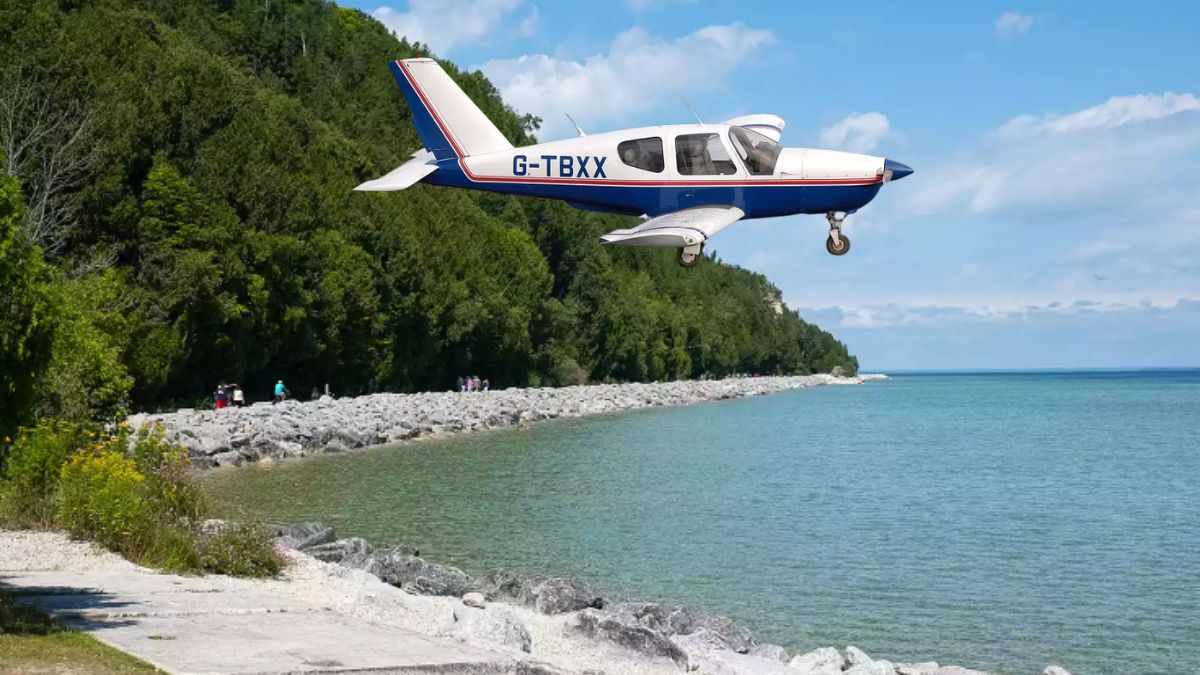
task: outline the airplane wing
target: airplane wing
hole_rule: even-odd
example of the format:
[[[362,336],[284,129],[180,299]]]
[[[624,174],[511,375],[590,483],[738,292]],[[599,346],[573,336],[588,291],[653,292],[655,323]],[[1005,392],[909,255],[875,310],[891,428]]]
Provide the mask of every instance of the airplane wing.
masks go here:
[[[384,176],[361,184],[355,188],[355,191],[396,191],[405,189],[420,181],[438,169],[434,154],[423,148],[413,154],[411,159]]]
[[[666,214],[649,219],[635,228],[615,230],[601,237],[601,243],[615,245],[681,248],[698,245],[746,215],[741,209],[733,206],[700,206]]]

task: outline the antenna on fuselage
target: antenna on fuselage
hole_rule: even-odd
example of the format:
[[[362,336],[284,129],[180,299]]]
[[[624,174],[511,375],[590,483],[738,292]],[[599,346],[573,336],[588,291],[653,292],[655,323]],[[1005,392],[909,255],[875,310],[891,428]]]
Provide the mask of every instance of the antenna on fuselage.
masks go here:
[[[684,104],[696,119],[697,123],[703,126],[704,123],[693,107],[688,99],[684,96],[680,94],[680,98]]]
[[[574,118],[568,113],[564,113],[571,122],[575,128],[577,132],[579,137],[583,137],[587,135],[578,124]]]

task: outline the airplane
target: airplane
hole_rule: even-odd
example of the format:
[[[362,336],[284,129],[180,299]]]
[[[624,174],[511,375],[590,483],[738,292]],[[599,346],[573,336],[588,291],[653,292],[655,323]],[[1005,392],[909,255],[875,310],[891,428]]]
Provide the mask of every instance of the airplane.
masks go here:
[[[850,239],[841,231],[846,217],[869,203],[885,184],[913,174],[912,168],[888,158],[830,150],[783,147],[779,142],[785,123],[781,117],[765,114],[745,115],[717,124],[682,124],[637,128],[587,135],[576,126],[578,137],[515,148],[433,58],[396,59],[390,67],[410,109],[422,147],[407,162],[382,177],[358,185],[357,191],[396,191],[421,183],[557,199],[581,209],[646,217],[637,227],[615,230],[600,237],[605,245],[676,248],[681,266],[693,267],[701,258],[705,241],[739,220],[803,214],[825,214],[829,228],[826,250],[837,257],[850,251]]]

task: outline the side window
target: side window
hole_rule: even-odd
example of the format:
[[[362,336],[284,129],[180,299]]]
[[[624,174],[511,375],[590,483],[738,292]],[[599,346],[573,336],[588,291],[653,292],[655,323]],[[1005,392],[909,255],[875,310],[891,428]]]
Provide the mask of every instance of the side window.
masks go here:
[[[624,164],[643,170],[657,173],[663,171],[665,163],[662,138],[654,137],[625,141],[618,144],[618,155]]]
[[[676,144],[676,162],[679,173],[683,175],[729,175],[737,173],[737,168],[721,142],[718,133],[704,133],[677,136],[675,140]]]

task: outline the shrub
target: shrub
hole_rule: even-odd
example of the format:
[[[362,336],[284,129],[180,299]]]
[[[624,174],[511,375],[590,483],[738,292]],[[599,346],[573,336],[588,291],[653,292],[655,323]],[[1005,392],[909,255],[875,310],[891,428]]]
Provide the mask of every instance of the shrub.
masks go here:
[[[190,476],[186,449],[167,442],[160,428],[132,432],[123,424],[114,434],[102,434],[71,423],[45,423],[22,431],[12,446],[6,466],[0,476],[0,525],[23,527],[61,527],[76,537],[92,540],[141,564],[178,572],[208,571],[243,576],[272,576],[279,572],[283,564],[266,532],[255,526],[234,526],[214,535],[202,534],[200,525],[209,513],[208,500]]]
[[[58,497],[57,522],[74,536],[94,540],[109,548],[135,556],[142,551],[153,517],[143,490],[146,478],[137,468],[133,460],[117,452],[102,449],[75,454],[62,468]]]
[[[61,470],[71,453],[89,440],[89,434],[80,426],[68,423],[48,422],[21,431],[9,450],[7,461],[0,475],[0,522],[11,527],[46,527],[52,524],[54,513],[53,497],[58,486]]]
[[[203,492],[196,486],[189,473],[190,463],[186,449],[178,445],[166,442],[163,428],[156,426],[152,429],[140,429],[131,439],[122,441],[123,445],[129,448],[138,470],[148,478],[147,497],[154,502],[154,510],[182,524],[190,527],[201,521],[209,511],[209,505]],[[120,437],[125,438],[124,431]]]
[[[208,572],[247,577],[266,577],[278,575],[283,566],[283,560],[274,547],[266,531],[261,526],[242,524],[234,524],[222,528],[213,534],[203,537],[201,541],[201,565]]]

